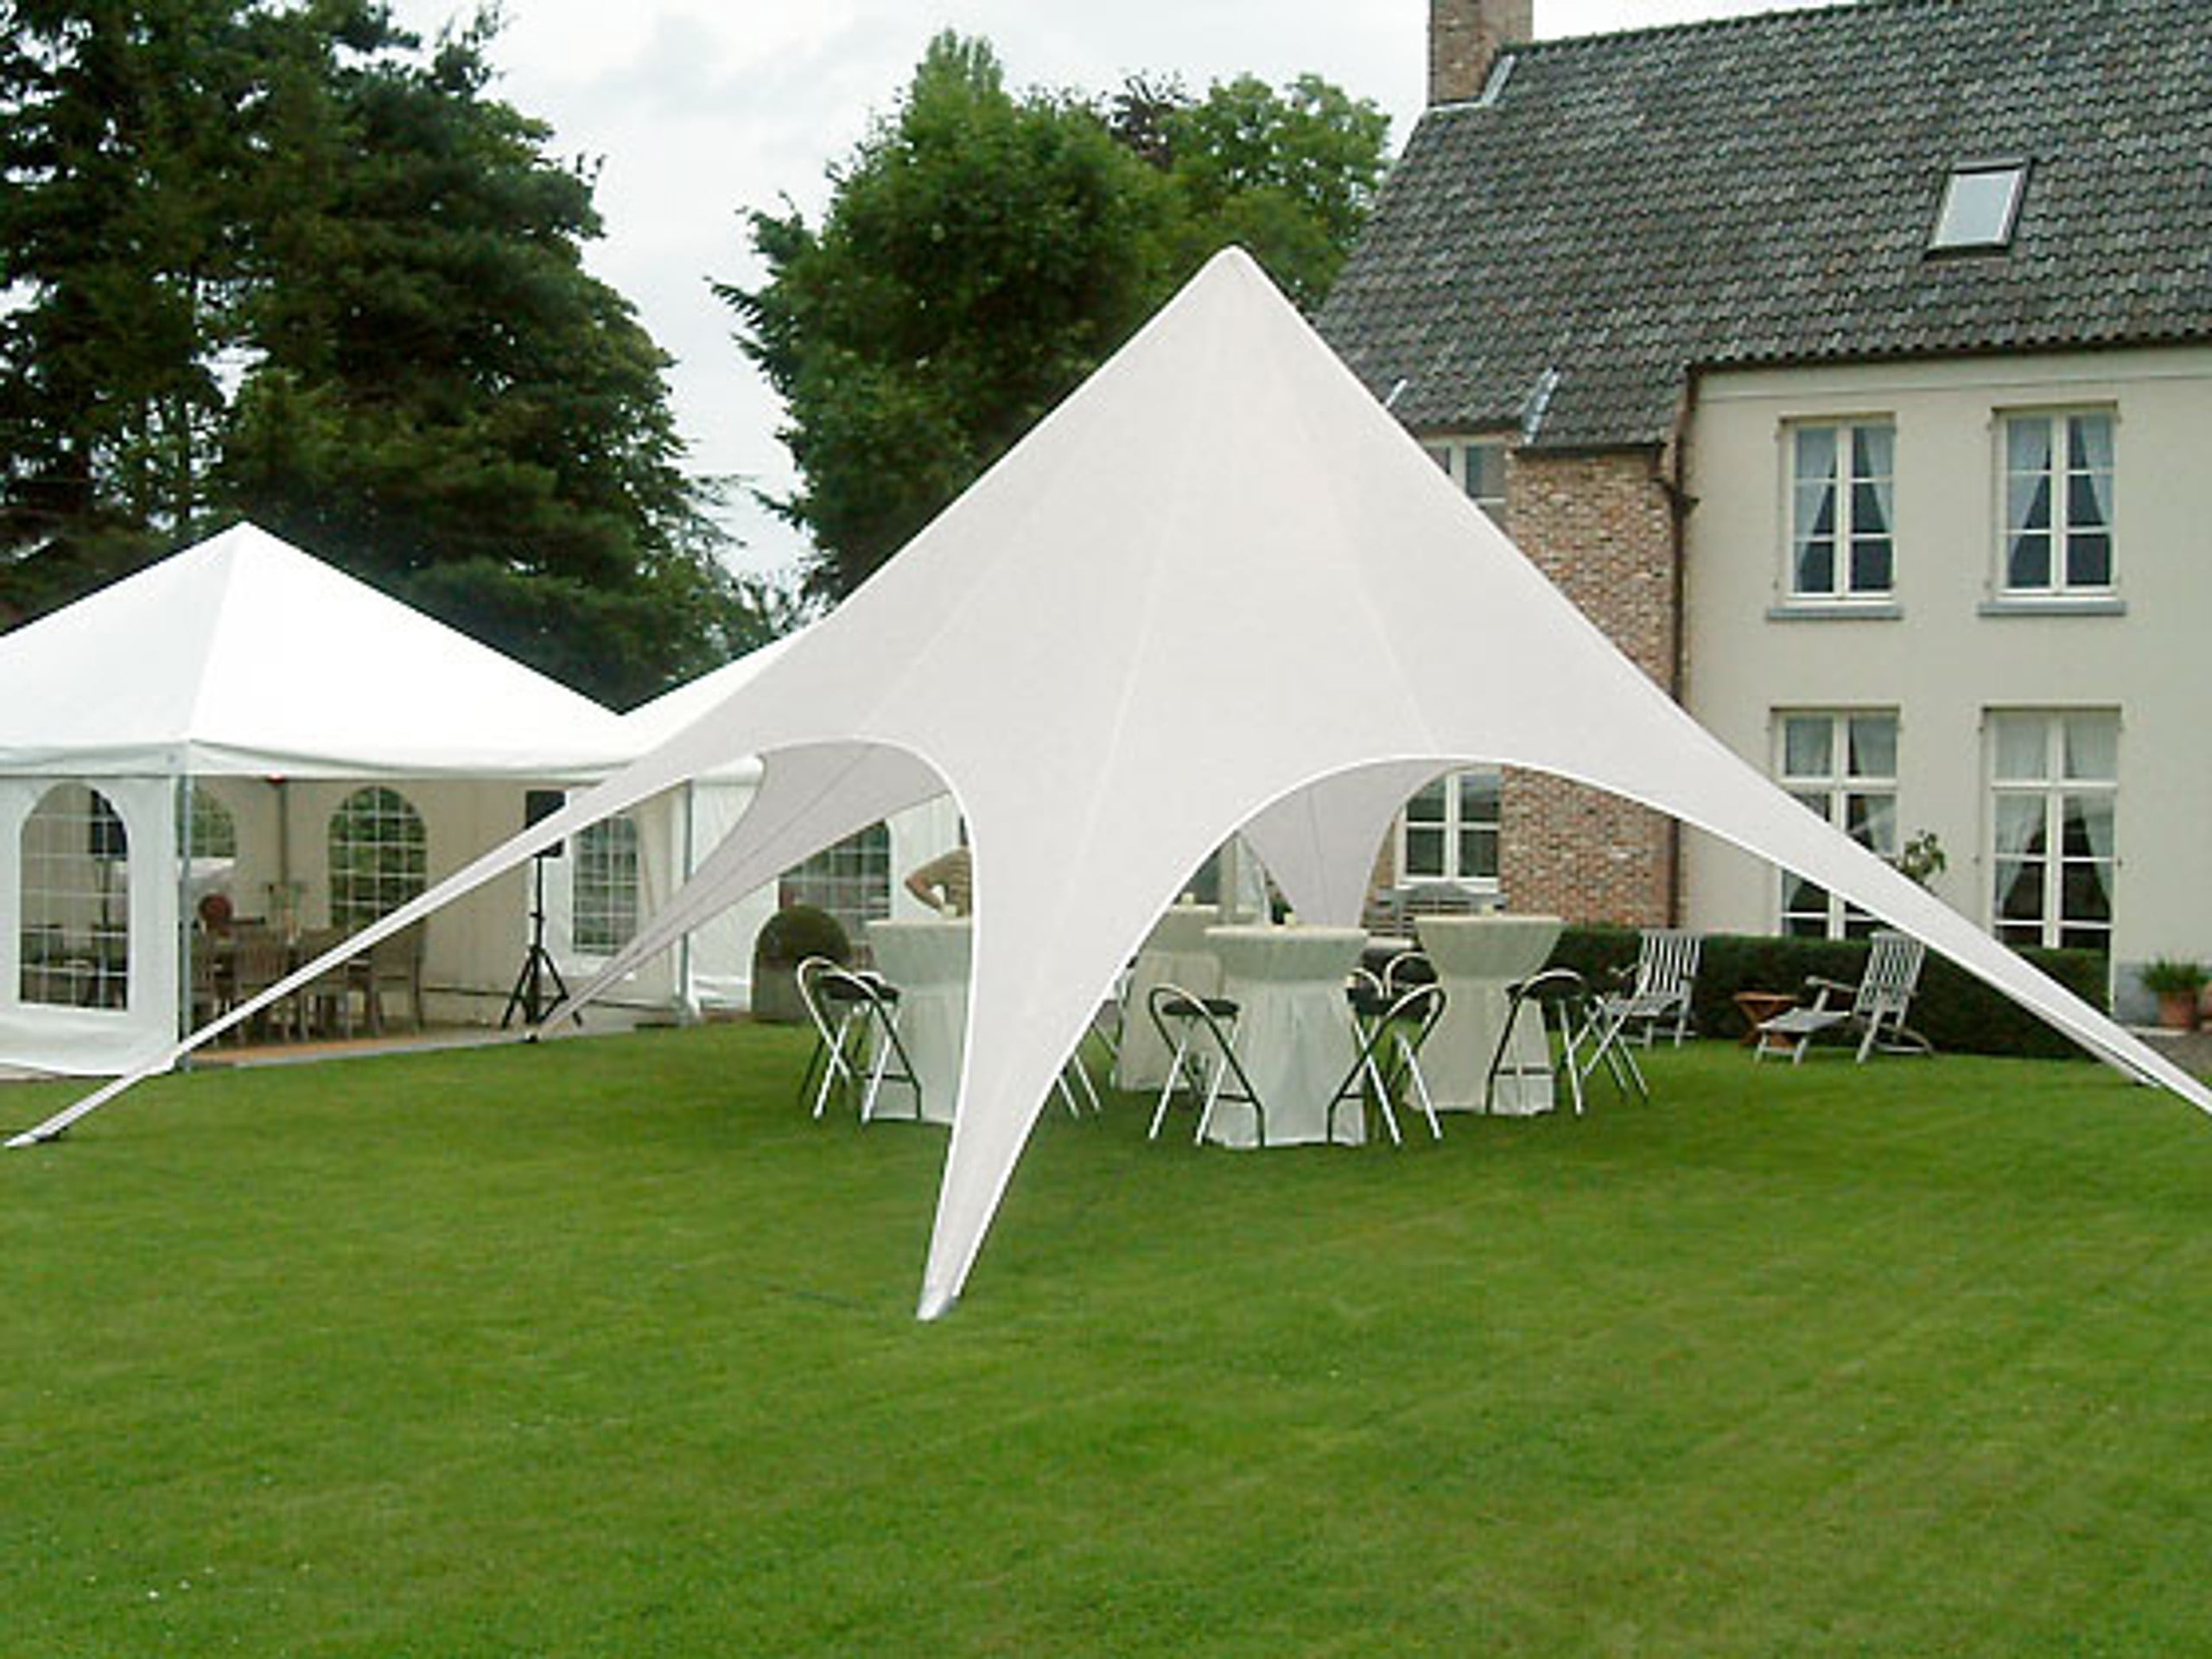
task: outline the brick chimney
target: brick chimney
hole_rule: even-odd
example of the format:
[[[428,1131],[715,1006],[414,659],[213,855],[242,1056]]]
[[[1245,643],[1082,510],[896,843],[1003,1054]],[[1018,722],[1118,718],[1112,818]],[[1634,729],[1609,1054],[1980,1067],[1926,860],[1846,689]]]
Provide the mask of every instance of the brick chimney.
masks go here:
[[[1432,105],[1474,100],[1482,94],[1495,61],[1504,47],[1532,38],[1534,0],[1430,0],[1428,102]]]

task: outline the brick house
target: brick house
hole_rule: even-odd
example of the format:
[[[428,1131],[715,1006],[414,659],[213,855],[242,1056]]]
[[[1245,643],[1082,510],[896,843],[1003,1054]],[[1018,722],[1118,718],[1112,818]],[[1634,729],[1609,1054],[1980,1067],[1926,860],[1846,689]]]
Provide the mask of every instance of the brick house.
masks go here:
[[[1344,359],[1548,574],[1662,687],[1802,799],[1886,855],[1917,836],[1947,855],[1936,891],[2008,940],[2107,948],[2122,967],[2158,955],[2212,956],[2212,895],[2198,899],[2212,794],[2189,696],[2175,696],[2212,605],[2203,572],[2212,474],[2198,460],[2212,430],[2212,12],[2198,0],[1875,0],[1574,40],[1530,41],[1531,0],[1431,0],[1430,103],[1319,322]],[[1840,935],[1866,924],[1826,894],[1633,807],[1556,780],[1511,774],[1496,799],[1491,871],[1511,905],[1586,918]],[[1434,802],[1418,803],[1398,836],[1399,868],[1433,858]]]

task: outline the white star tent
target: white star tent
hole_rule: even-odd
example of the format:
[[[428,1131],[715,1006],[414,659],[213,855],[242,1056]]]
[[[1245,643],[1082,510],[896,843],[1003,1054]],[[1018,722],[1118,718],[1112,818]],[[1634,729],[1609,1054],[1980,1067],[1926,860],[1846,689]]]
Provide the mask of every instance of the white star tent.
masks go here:
[[[1242,252],[1219,255],[1140,334],[841,608],[659,749],[421,901],[427,907],[589,820],[745,753],[764,759],[755,805],[632,949],[652,951],[723,901],[861,824],[949,787],[969,822],[976,864],[974,960],[966,1064],[918,1311],[933,1319],[955,1302],[1052,1081],[1120,969],[1203,855],[1243,827],[1300,914],[1320,922],[1355,919],[1373,854],[1393,813],[1420,782],[1453,766],[1494,763],[1550,772],[1637,799],[1789,867],[1926,941],[2118,1066],[2212,1111],[2212,1094],[1796,802],[1697,726],[1557,592],[1393,422]],[[23,1138],[51,1133],[112,1092],[103,1090]]]

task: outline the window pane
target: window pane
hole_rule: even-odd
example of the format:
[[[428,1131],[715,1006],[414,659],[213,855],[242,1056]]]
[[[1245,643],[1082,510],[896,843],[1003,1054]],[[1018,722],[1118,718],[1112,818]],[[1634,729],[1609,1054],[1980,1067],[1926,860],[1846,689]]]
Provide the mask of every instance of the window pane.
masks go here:
[[[2076,473],[2068,476],[2068,517],[2069,527],[2075,531],[2102,530],[2108,520],[2102,487],[2103,480],[2093,474]]]
[[[1864,779],[1891,779],[1897,775],[1897,723],[1894,717],[1886,715],[1859,715],[1848,719],[1849,776]]]
[[[2113,850],[2114,801],[2110,795],[2069,795],[2063,798],[2061,818],[2061,849],[2067,858],[2110,860]]]
[[[23,822],[19,838],[19,998],[26,1003],[106,1008],[123,1008],[128,1001],[129,928],[128,836],[125,823],[103,793],[83,784],[67,783],[49,787]]]
[[[1835,592],[1835,547],[1833,539],[1812,538],[1801,541],[1796,549],[1792,589],[1798,594],[1825,595]]]
[[[1897,804],[1895,796],[1882,794],[1853,794],[1847,798],[1847,830],[1852,837],[1883,856],[1892,856],[1897,849]]]
[[[2002,169],[1956,172],[1948,180],[1932,245],[1939,248],[2001,247],[2009,240],[2017,194],[2025,176],[2021,168],[2006,168]]]
[[[1834,776],[1833,751],[1833,721],[1827,715],[1815,716],[1789,716],[1784,721],[1784,775],[1791,779],[1825,779]]]
[[[1885,424],[1868,424],[1853,428],[1853,472],[1857,477],[1886,481],[1893,473],[1894,429]]]
[[[2049,530],[2050,523],[2050,481],[2047,474],[2014,475],[2008,480],[2007,494],[2008,528],[2013,531]]]
[[[2063,720],[2065,778],[2075,780],[2115,781],[2117,778],[2117,722],[2107,715],[2068,715]]]
[[[333,815],[327,827],[331,925],[351,931],[367,925],[421,894],[427,882],[426,837],[423,821],[405,796],[386,786],[361,789],[347,798]]]
[[[2112,418],[2107,416],[2085,415],[2069,418],[2070,466],[2109,474],[2113,464]]]
[[[2044,863],[2038,860],[1999,860],[1997,868],[1999,917],[2008,921],[2040,920],[2044,913]]]
[[[1451,469],[1451,450],[1448,446],[1439,446],[1423,445],[1424,451],[1448,474]]]
[[[1891,527],[1891,486],[1885,481],[1875,482],[1862,481],[1854,484],[1853,499],[1853,529],[1855,535],[1869,537],[1885,537]]]
[[[2007,585],[2014,588],[2048,588],[2051,584],[2050,536],[2044,532],[2024,532],[2012,539],[2006,578]]]
[[[1457,874],[1460,879],[1495,880],[1498,874],[1499,835],[1494,829],[1462,830],[1460,836],[1460,867]]]
[[[1999,795],[1994,804],[1994,833],[1996,851],[2001,855],[2039,856],[2046,849],[2047,812],[2043,797],[2021,795]]]
[[[1423,788],[1412,797],[1406,808],[1406,817],[1409,822],[1441,824],[1446,815],[1446,779],[1440,779]]]
[[[1446,836],[1442,828],[1409,826],[1406,834],[1407,863],[1406,874],[1413,877],[1440,879],[1446,875],[1445,862]]]
[[[1853,538],[1849,584],[1853,594],[1885,594],[1893,588],[1893,547],[1889,538]]]
[[[1500,815],[1501,774],[1494,771],[1477,770],[1459,773],[1459,811],[1462,824],[1477,823],[1497,824]]]
[[[2108,925],[2112,917],[2109,866],[2092,863],[2068,863],[2062,871],[2062,916],[2067,923],[2089,922]]]
[[[1993,776],[2002,780],[2041,781],[2049,776],[2047,728],[2044,717],[2003,714],[1991,717],[1994,742]]]
[[[2067,545],[2067,582],[2072,587],[2110,587],[2112,581],[2111,537],[2103,534],[2069,536]]]
[[[1496,443],[1475,443],[1466,447],[1465,486],[1467,494],[1481,501],[1492,502],[1502,500],[1504,494],[1504,457],[1503,446]]]
[[[2048,473],[2051,464],[2051,422],[2046,417],[2024,416],[2009,419],[2006,423],[2007,468],[2016,473]]]

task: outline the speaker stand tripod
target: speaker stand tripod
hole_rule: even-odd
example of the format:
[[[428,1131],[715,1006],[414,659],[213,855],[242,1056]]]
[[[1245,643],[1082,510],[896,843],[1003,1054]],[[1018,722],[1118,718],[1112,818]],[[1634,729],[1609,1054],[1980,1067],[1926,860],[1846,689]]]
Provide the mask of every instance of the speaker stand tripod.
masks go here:
[[[531,941],[499,1023],[501,1030],[508,1027],[519,1010],[528,1027],[537,1028],[547,1009],[568,1000],[569,990],[545,944],[544,857],[532,859],[533,885]],[[558,999],[549,1001],[546,993],[549,982]],[[571,1016],[580,1027],[582,1022],[581,1011],[573,1011]]]

